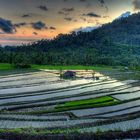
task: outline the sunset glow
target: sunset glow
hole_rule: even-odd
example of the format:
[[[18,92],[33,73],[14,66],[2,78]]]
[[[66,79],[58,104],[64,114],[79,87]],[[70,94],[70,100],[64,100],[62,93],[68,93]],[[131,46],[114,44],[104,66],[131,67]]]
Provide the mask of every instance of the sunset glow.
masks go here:
[[[129,10],[131,13],[138,12],[135,5],[133,0],[103,0],[105,1],[97,0],[11,0],[0,0],[0,26],[1,24],[0,31],[0,45],[8,45],[26,43],[40,39],[45,38],[49,39],[54,37],[61,33],[65,34],[82,27],[95,26],[99,26],[106,23],[110,22],[119,16]],[[10,25],[9,29],[4,29],[7,27],[3,27],[2,23],[7,24],[8,20]]]

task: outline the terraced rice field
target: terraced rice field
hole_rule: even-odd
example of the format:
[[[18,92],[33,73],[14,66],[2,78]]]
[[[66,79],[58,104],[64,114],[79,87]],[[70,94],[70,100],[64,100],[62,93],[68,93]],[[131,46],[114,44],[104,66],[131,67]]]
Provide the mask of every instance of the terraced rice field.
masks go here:
[[[5,76],[0,76],[0,128],[27,128],[31,127],[36,128],[46,128],[50,129],[63,128],[77,128],[81,132],[96,132],[99,128],[103,131],[119,129],[125,130],[132,129],[136,129],[140,127],[140,80],[130,79],[118,80],[112,77],[113,73],[105,75],[95,72],[97,73],[95,75],[99,77],[99,80],[94,80],[92,73],[94,71],[76,71],[77,78],[72,80],[65,80],[59,78],[59,71],[55,70],[44,70],[36,72],[31,72],[20,74],[13,74]],[[125,75],[125,72],[115,74],[119,75]],[[128,71],[126,73],[128,76]]]

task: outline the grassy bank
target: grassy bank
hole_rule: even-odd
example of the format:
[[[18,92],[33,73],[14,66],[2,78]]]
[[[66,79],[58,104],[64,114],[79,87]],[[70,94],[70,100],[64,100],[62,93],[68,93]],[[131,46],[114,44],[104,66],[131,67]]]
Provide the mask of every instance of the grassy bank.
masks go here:
[[[32,69],[43,69],[58,70],[112,70],[114,69],[110,66],[83,66],[79,65],[75,66],[74,65],[68,66],[58,66],[44,65],[32,65]]]
[[[36,114],[40,114],[38,115],[43,114],[49,113],[60,112],[73,110],[80,109],[93,108],[98,107],[102,107],[114,105],[119,103],[121,102],[109,96],[104,96],[102,97],[101,97],[90,99],[75,101],[65,102],[67,103],[57,105],[54,109],[46,110],[34,111],[27,113],[24,114],[32,114],[30,115]]]
[[[13,70],[14,68],[11,64],[5,63],[0,63],[0,68],[1,72],[3,70]]]
[[[54,130],[50,130],[42,129],[44,130],[38,129],[29,128],[27,129],[20,129],[2,130],[1,128],[0,133],[0,138],[6,140],[86,140],[105,140],[122,139],[139,139],[140,137],[140,129],[136,130],[134,130],[122,131],[118,129],[118,130],[102,132],[98,128],[96,133],[89,132],[91,133],[81,133],[76,129],[72,129],[60,130],[58,129]]]
[[[58,70],[111,70],[115,69],[111,66],[107,66],[101,65],[97,66],[99,65],[93,66],[89,66],[75,65],[77,66],[73,65],[65,66],[60,66],[46,65],[36,65],[32,64],[30,69],[38,70],[43,69]],[[16,69],[10,64],[6,63],[0,63],[0,70],[12,70]]]
[[[56,106],[56,109],[61,109],[59,110],[63,109],[61,110],[69,109],[82,108],[83,107],[84,108],[86,106],[93,106],[91,107],[97,106],[101,106],[102,104],[107,105],[111,103],[116,102],[116,100],[113,100],[115,99],[109,96],[106,96],[97,98],[90,99],[75,101],[66,102],[65,104],[64,104]]]

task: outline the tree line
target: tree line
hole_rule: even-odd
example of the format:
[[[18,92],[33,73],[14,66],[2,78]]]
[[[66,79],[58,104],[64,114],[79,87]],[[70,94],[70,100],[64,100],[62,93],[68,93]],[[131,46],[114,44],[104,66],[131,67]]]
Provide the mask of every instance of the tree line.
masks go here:
[[[26,63],[33,64],[56,65],[94,65],[98,64],[103,65],[110,65],[114,66],[119,65],[128,66],[132,66],[132,67],[140,65],[140,41],[139,37],[140,33],[140,13],[131,16],[127,18],[116,20],[111,23],[106,24],[99,28],[87,33],[80,32],[76,33],[66,34],[65,35],[61,34],[51,40],[45,39],[47,40],[40,40],[36,42],[29,44],[24,44],[20,46],[10,46],[0,47],[0,63]]]

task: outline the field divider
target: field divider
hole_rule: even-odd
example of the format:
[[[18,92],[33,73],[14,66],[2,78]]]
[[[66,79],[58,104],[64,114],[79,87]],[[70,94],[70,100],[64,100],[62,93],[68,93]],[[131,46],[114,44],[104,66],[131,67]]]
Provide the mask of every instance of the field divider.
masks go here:
[[[107,92],[111,94],[107,94],[111,96],[113,95],[120,94],[130,93],[128,92],[113,93],[112,91],[107,91],[99,92],[101,91],[97,92],[98,90],[94,92],[84,92],[84,94],[82,93],[70,96],[65,96],[55,97],[47,99],[40,100],[34,101],[30,101],[31,104],[32,103],[40,102],[49,101],[63,99],[67,98],[78,97],[83,96],[81,97],[86,96],[88,96],[92,94],[93,95],[99,94],[98,95],[100,98],[102,96],[106,96],[104,95],[99,96],[101,94],[103,94]],[[14,103],[9,103],[0,105],[0,106],[9,105],[18,105],[16,102]],[[20,102],[20,104],[28,104],[29,102],[28,101],[26,102]],[[130,86],[129,88],[131,88]],[[59,101],[58,103],[60,103]]]

